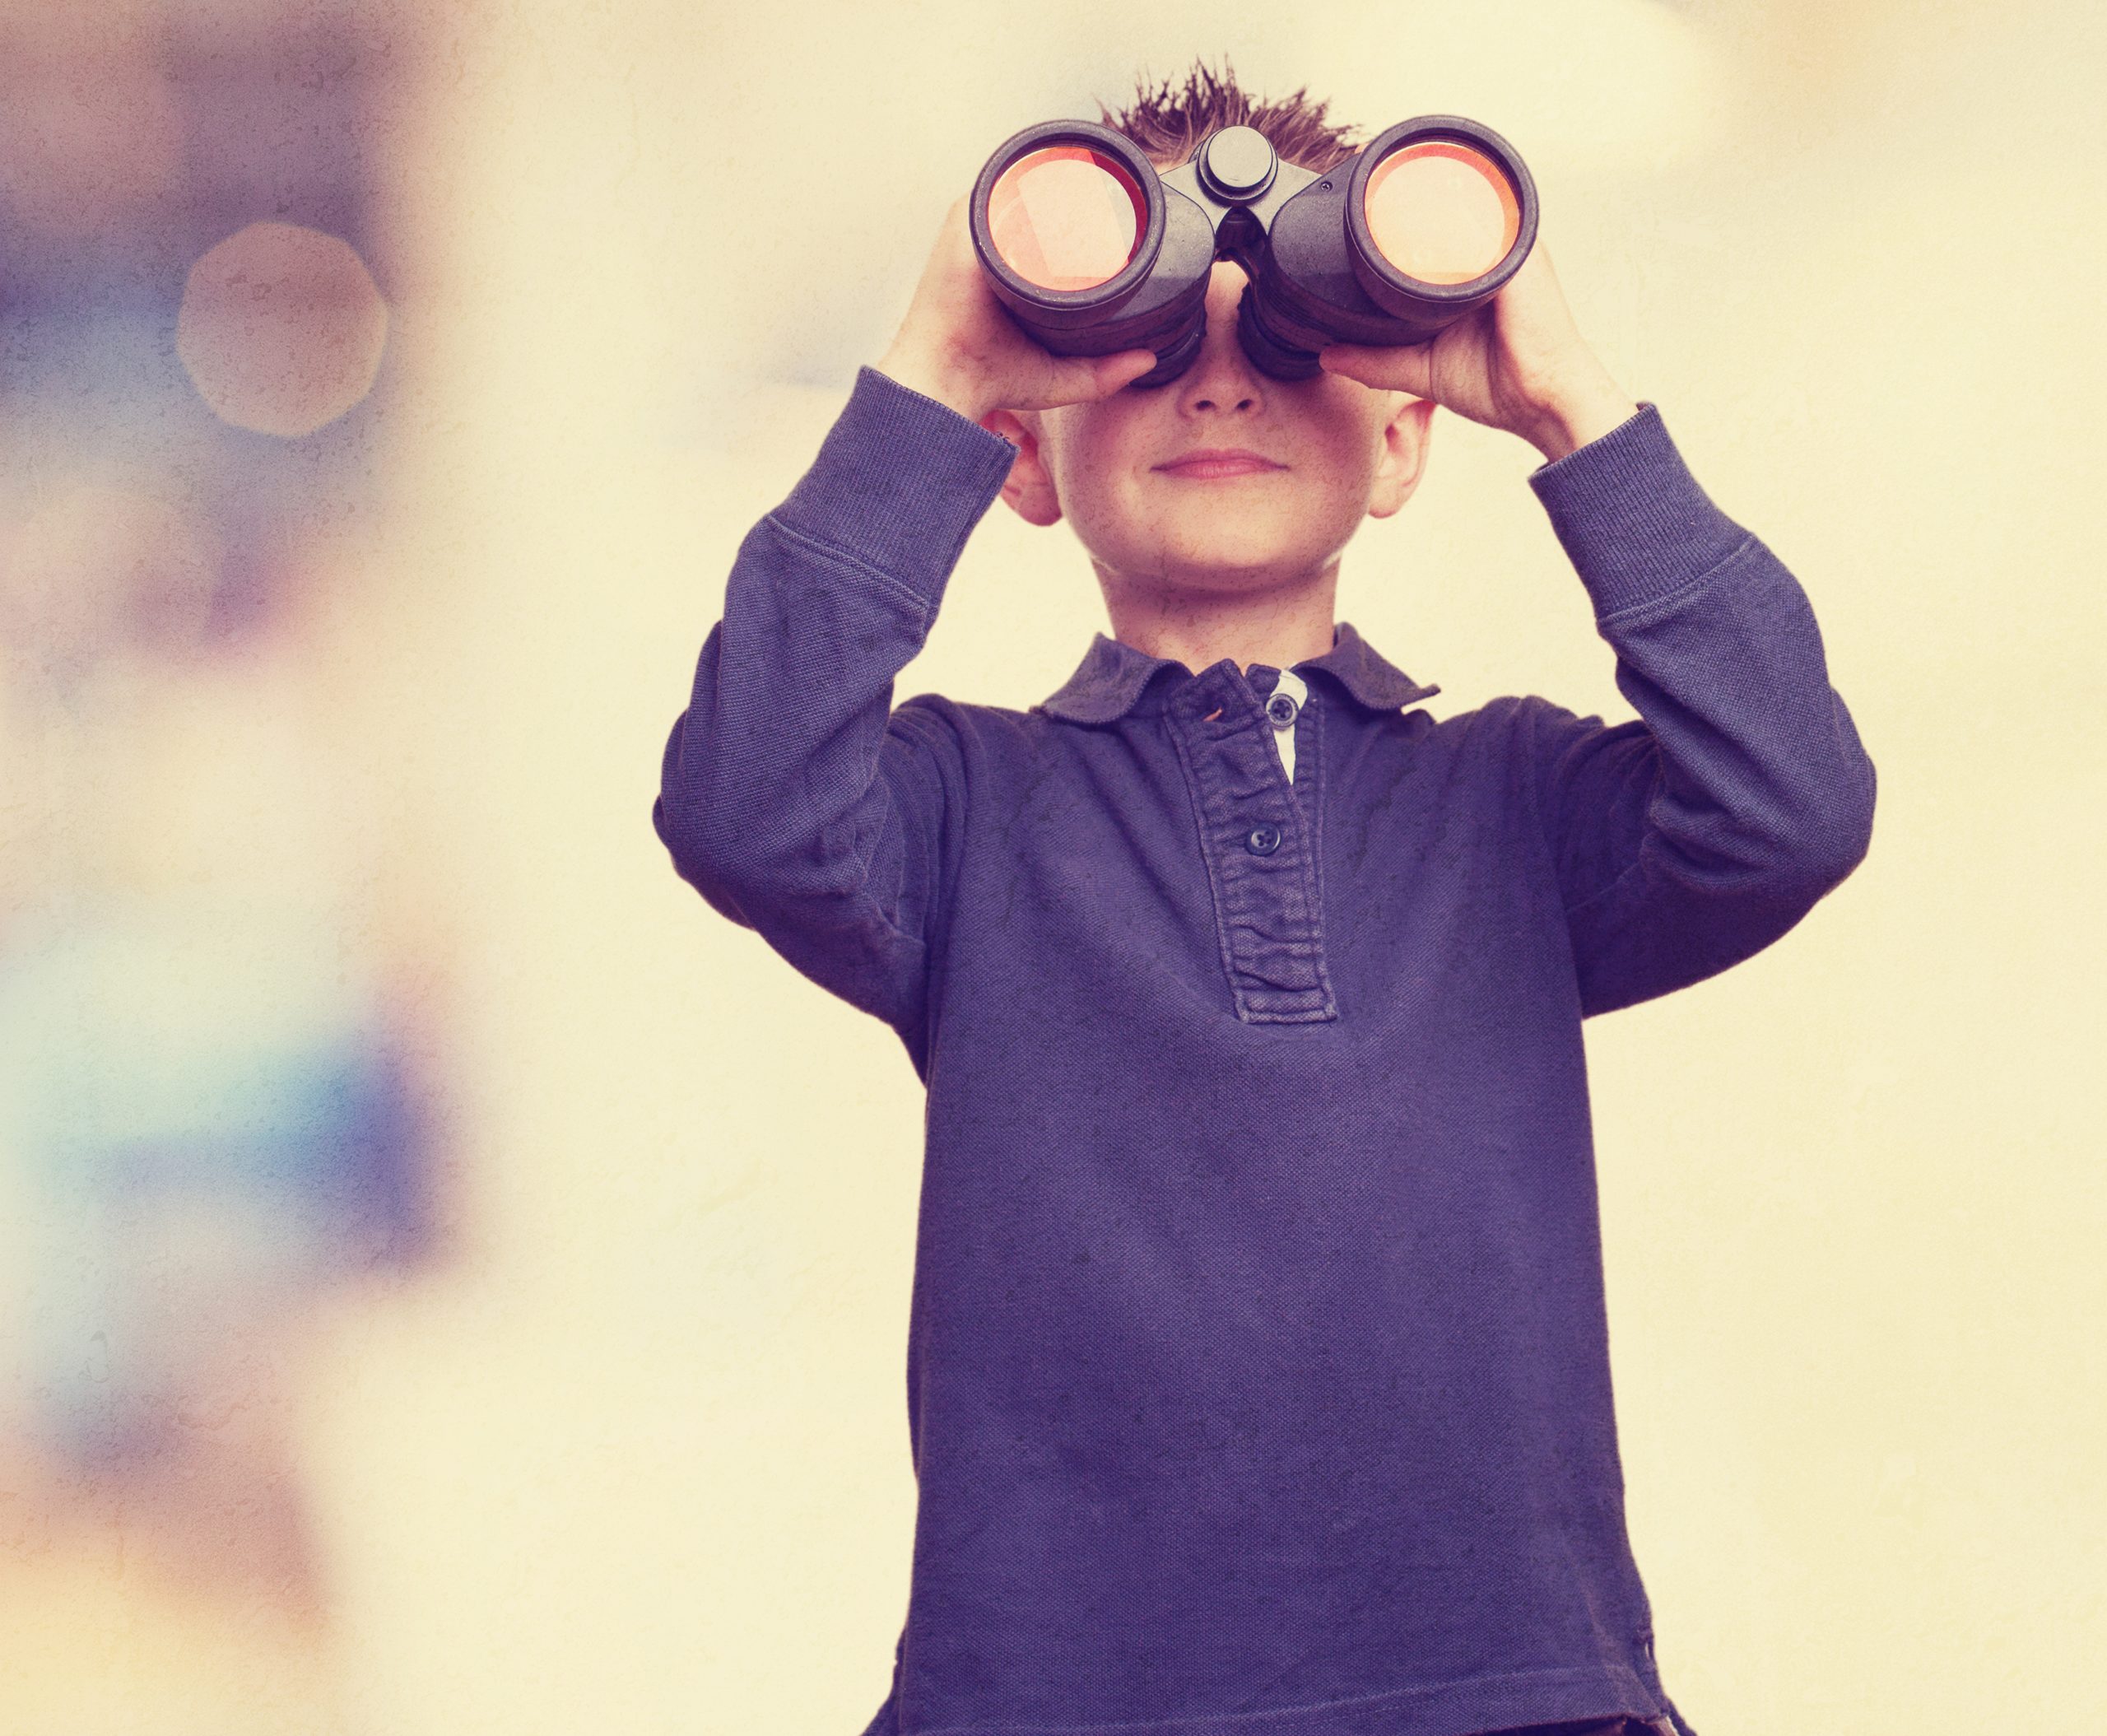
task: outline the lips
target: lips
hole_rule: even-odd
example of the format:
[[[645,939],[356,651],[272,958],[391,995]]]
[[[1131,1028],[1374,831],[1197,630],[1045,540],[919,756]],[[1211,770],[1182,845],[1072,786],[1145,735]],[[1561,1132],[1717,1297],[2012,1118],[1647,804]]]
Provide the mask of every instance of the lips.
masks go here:
[[[1212,479],[1274,472],[1286,468],[1258,454],[1244,449],[1202,448],[1155,468],[1164,473],[1193,479]]]

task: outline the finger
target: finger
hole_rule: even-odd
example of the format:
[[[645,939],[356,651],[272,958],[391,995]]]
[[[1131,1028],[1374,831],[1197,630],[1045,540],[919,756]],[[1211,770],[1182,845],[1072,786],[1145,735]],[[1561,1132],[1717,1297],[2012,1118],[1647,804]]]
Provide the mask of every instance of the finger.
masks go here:
[[[1142,349],[1121,351],[1107,356],[1062,358],[1052,370],[1043,397],[1049,404],[1090,402],[1109,396],[1156,366],[1157,359],[1154,351]]]
[[[1121,389],[1156,368],[1159,358],[1154,350],[1144,348],[1119,353],[1113,356],[1100,359],[1098,364],[1098,376],[1106,394]]]
[[[1379,389],[1400,389],[1421,398],[1430,395],[1430,345],[1383,347],[1333,343],[1318,353],[1322,369]]]
[[[1152,350],[1142,349],[1118,352],[1111,356],[1086,359],[1085,365],[1087,397],[1092,400],[1111,395],[1156,366],[1157,357]]]

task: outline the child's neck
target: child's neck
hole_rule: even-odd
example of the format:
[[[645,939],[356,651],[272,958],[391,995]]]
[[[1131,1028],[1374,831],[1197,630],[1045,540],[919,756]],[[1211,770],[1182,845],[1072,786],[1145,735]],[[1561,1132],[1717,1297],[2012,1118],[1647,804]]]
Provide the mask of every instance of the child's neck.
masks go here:
[[[1151,656],[1175,659],[1196,673],[1226,658],[1243,670],[1257,663],[1282,669],[1323,654],[1333,647],[1336,569],[1335,565],[1306,584],[1241,594],[1155,589],[1112,580],[1100,572],[1114,638]]]

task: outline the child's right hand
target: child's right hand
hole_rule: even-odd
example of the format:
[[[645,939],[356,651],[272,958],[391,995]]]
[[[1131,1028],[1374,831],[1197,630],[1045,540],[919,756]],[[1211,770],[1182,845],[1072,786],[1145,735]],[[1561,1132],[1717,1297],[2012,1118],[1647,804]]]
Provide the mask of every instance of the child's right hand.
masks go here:
[[[1042,409],[1105,398],[1153,368],[1157,357],[1148,349],[1128,350],[1102,356],[1056,356],[1027,335],[1007,314],[986,279],[973,246],[969,223],[969,195],[961,195],[951,207],[902,324],[877,370],[979,421],[998,409]]]

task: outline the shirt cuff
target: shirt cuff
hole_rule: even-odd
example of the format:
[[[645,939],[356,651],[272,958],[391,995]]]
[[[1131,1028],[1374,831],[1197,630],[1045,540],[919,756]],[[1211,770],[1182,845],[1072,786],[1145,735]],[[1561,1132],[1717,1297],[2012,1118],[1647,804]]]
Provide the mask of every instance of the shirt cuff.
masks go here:
[[[1550,516],[1555,533],[1590,594],[1598,621],[1668,594],[1697,579],[1733,554],[1750,534],[1717,506],[1695,479],[1667,432],[1656,404],[1641,400],[1637,412],[1611,431],[1530,472],[1528,482]]]
[[[826,435],[813,463],[771,516],[790,530],[832,547],[911,588],[933,607],[937,601],[969,535],[998,495],[1016,453],[1010,442],[951,408],[864,365],[859,367],[850,397]]]

